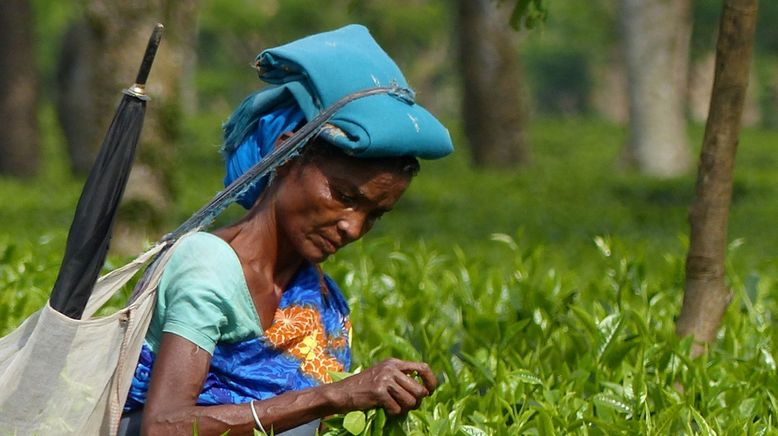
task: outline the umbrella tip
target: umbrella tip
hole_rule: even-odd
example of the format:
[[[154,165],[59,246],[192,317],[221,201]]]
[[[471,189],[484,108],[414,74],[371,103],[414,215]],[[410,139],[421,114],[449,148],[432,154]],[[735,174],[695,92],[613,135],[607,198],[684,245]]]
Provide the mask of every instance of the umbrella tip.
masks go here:
[[[161,41],[164,27],[161,23],[156,23],[150,36],[138,74],[135,83],[132,88],[135,88],[133,94],[145,94],[145,84],[149,74],[156,53]]]

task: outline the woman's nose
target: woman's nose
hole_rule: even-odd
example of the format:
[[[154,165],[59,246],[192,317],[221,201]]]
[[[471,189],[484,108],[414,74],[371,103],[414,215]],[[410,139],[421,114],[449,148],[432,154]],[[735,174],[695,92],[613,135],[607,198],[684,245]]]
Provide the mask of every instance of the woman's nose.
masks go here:
[[[348,240],[345,242],[352,242],[358,239],[362,236],[366,220],[366,215],[359,211],[349,211],[338,221],[338,228]]]

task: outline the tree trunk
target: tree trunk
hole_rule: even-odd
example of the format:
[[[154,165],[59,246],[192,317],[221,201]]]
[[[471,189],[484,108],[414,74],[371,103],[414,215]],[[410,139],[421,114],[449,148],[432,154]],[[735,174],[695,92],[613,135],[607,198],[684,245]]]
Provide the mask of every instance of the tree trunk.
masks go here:
[[[623,125],[629,120],[626,70],[623,59],[623,48],[608,49],[609,54],[605,63],[594,65],[593,73],[594,81],[591,96],[591,103],[595,112],[606,120]]]
[[[684,107],[691,27],[690,15],[691,5],[690,0],[621,0],[620,15],[624,39],[625,58],[627,67],[629,106],[629,137],[625,154],[627,161],[645,174],[661,177],[672,177],[685,173],[692,163],[686,133],[686,123]]]
[[[693,63],[690,69],[688,92],[688,112],[691,119],[696,122],[704,123],[708,116],[715,71],[715,53],[711,51]],[[750,75],[748,89],[746,94],[741,122],[742,126],[750,127],[758,125],[763,122],[764,116],[758,100],[757,90],[761,88],[757,75],[753,70]]]
[[[82,20],[71,25],[63,39],[57,63],[57,87],[56,100],[57,114],[63,134],[72,172],[84,175],[88,173],[95,158],[103,136],[108,126],[105,114],[112,110],[111,104],[116,104],[116,90],[107,95],[97,91],[96,76],[93,65],[98,54],[97,37],[86,21]],[[99,94],[103,98],[96,98]]]
[[[38,77],[33,48],[32,19],[31,7],[27,0],[1,0],[0,5],[0,90],[0,119],[4,123],[0,136],[0,174],[23,177],[36,175],[40,163],[39,138],[37,118]]]
[[[691,228],[689,250],[686,262],[686,279],[684,299],[680,316],[677,322],[677,335],[682,336],[692,335],[696,341],[693,354],[698,356],[704,349],[704,344],[713,340],[731,297],[725,281],[725,260],[727,245],[727,223],[732,191],[732,175],[750,69],[757,12],[757,0],[725,0],[720,25],[716,52],[715,73],[711,103],[703,141],[696,187],[696,196],[691,208],[689,218]]]
[[[115,228],[113,248],[121,252],[136,252],[149,234],[160,231],[170,202],[172,188],[171,175],[174,145],[180,134],[180,116],[183,111],[181,101],[185,87],[192,87],[185,79],[192,77],[188,72],[193,62],[196,31],[196,0],[162,1],[138,0],[89,0],[82,26],[70,32],[71,41],[66,41],[60,71],[60,90],[63,94],[59,110],[68,141],[74,168],[81,172],[89,169],[124,88],[133,83],[149,33],[156,22],[165,24],[165,33],[148,82],[147,93],[152,99],[148,107],[137,158],[132,170]],[[78,61],[65,67],[69,60]]]
[[[517,34],[508,24],[509,10],[500,10],[492,0],[458,0],[458,13],[459,59],[462,72],[462,115],[464,119],[464,131],[471,148],[473,163],[478,166],[499,167],[512,167],[527,161],[528,152],[524,134],[524,115],[520,87],[521,80],[518,53],[516,48]]]

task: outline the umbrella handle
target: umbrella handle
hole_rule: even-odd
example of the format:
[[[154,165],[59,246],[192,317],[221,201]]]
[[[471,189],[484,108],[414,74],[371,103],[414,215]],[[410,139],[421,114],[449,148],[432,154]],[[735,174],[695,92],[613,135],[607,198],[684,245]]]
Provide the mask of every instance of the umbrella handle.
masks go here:
[[[164,27],[161,23],[157,23],[154,28],[150,37],[134,84],[124,92],[139,98],[146,99],[145,91],[145,85],[158,48],[160,44]]]

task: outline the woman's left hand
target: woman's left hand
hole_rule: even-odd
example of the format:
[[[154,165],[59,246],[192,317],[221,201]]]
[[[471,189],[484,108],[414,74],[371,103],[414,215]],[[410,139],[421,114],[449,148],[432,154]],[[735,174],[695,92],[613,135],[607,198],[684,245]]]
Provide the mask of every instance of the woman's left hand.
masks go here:
[[[342,413],[354,410],[363,410],[378,407],[384,408],[389,415],[399,415],[419,407],[422,399],[430,395],[437,386],[437,381],[432,371],[426,363],[406,361],[392,358],[384,361],[359,373],[337,382],[321,387],[330,389],[329,394],[337,411]],[[422,383],[417,381],[413,376],[420,376]]]

